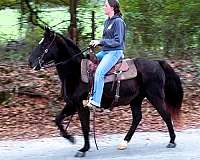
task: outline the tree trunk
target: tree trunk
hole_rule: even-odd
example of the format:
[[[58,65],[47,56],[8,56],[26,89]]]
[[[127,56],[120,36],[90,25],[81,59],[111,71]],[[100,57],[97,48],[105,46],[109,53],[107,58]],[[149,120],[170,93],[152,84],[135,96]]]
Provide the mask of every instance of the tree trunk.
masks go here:
[[[78,2],[78,0],[70,0],[70,9],[69,7],[70,15],[70,25],[68,29],[68,36],[76,43],[78,42],[77,35],[78,37],[77,32],[77,14],[76,10]]]
[[[184,41],[185,35],[184,37],[184,32],[180,31],[179,30],[176,36],[176,55],[178,56],[182,56],[184,53],[185,45]]]

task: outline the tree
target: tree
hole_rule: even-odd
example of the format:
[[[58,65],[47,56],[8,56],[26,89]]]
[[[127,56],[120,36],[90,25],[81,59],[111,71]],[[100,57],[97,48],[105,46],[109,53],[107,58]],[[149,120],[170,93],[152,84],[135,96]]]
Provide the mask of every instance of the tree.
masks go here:
[[[70,35],[68,35],[73,41],[77,43],[77,36],[78,38],[77,32],[78,34],[77,29],[77,10],[76,12],[78,1],[76,0],[70,0],[70,6],[69,10],[70,14],[70,25],[68,30],[68,34]]]
[[[125,12],[125,19],[128,23],[129,35],[136,47],[138,46],[144,50],[158,50],[163,51],[166,55],[175,53],[180,55],[185,53],[191,48],[196,48],[196,46],[199,46],[200,22],[200,0],[192,0],[188,1],[180,0],[181,1],[173,0],[150,0],[125,0],[121,1],[123,8]]]

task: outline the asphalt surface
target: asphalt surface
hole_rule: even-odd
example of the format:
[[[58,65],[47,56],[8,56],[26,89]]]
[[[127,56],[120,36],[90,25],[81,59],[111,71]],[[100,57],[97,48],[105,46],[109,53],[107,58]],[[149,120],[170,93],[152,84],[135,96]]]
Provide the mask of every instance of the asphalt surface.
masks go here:
[[[61,137],[38,139],[24,141],[20,140],[16,141],[0,141],[0,160],[75,160],[79,159],[96,160],[157,160],[200,160],[200,129],[192,129],[183,131],[179,132],[176,132],[177,137],[176,140],[177,145],[176,148],[165,148],[168,143],[169,139],[168,133],[160,132],[136,132],[128,146],[127,150],[117,150],[117,146],[119,142],[123,140],[124,135],[122,134],[109,135],[97,137],[97,142],[100,150],[96,150],[94,142],[93,137],[91,137],[91,149],[87,152],[86,157],[82,158],[75,158],[74,155],[76,154],[77,150],[81,148],[83,144],[83,137],[76,137],[77,144],[73,145],[63,138]]]

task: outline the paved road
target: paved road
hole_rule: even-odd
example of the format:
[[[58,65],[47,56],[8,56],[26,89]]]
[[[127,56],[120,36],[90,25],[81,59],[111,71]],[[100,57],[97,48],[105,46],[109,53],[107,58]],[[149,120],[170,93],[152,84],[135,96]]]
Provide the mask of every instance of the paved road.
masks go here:
[[[181,132],[177,132],[177,140],[176,138],[177,148],[171,149],[165,147],[168,143],[169,140],[168,133],[156,132],[136,132],[132,140],[129,145],[127,150],[118,151],[116,148],[117,144],[123,139],[124,135],[121,134],[117,135],[109,135],[102,137],[97,137],[97,142],[100,150],[97,151],[94,145],[93,139],[91,138],[92,145],[91,150],[87,153],[85,158],[73,158],[76,151],[82,147],[83,141],[82,137],[76,137],[78,144],[72,145],[67,141],[61,137],[40,139],[24,141],[0,141],[0,160],[75,160],[79,159],[96,160],[200,160],[200,129],[195,129],[191,130],[186,130]]]

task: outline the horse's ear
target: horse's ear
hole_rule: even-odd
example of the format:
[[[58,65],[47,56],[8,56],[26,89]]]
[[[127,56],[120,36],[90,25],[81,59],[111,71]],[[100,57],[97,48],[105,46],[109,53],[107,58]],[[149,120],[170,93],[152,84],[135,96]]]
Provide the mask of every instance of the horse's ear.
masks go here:
[[[44,36],[46,37],[50,37],[54,36],[54,31],[52,31],[50,27],[46,26],[45,25],[45,29]]]
[[[50,31],[50,28],[47,26],[44,27],[46,33],[50,33],[51,29]]]

